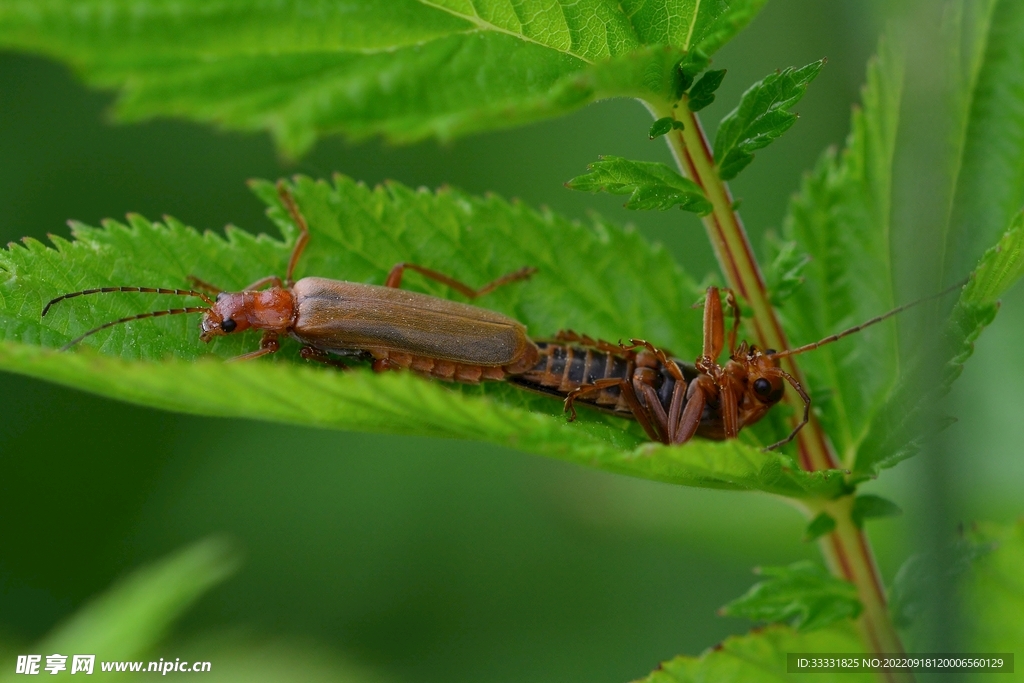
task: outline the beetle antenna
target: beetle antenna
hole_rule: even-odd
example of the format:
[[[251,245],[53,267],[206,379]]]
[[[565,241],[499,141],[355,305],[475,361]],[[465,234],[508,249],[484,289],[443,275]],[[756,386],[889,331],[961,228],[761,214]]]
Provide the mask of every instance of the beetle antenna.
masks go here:
[[[939,292],[902,305],[884,314],[878,316],[858,325],[815,342],[792,349],[776,352],[769,355],[775,358],[785,357],[799,354],[836,341],[887,319],[907,309],[930,300],[938,298],[964,286],[968,281],[969,279],[957,283]]]
[[[142,319],[172,315],[187,314],[205,312],[209,310],[207,307],[188,307],[183,308],[164,310],[145,313],[126,317],[113,321],[109,322],[90,330],[62,346],[60,350],[65,351],[90,336],[107,328],[120,324]]]
[[[152,293],[168,295],[189,296],[199,298],[207,304],[212,306],[214,302],[207,294],[193,290],[125,286],[126,287],[107,287],[84,290],[65,294],[50,300],[42,310],[42,316],[46,315],[51,306],[63,300],[80,296],[105,293],[122,292],[131,292]]]

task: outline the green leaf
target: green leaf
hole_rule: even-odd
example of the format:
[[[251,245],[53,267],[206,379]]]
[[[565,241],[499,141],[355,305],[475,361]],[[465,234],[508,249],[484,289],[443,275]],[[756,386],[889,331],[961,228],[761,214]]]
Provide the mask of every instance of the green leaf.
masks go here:
[[[791,201],[782,232],[783,240],[795,241],[810,258],[801,271],[803,283],[780,310],[793,347],[817,341],[892,309],[895,303],[890,271],[890,216],[892,189],[892,169],[902,92],[903,58],[893,50],[891,41],[881,41],[878,56],[869,62],[861,107],[853,110],[851,131],[841,155],[828,150],[804,181],[799,194]],[[842,462],[851,467],[869,433],[871,422],[896,385],[899,374],[899,347],[893,322],[886,322],[858,333],[855,340],[842,340],[799,356],[799,363],[807,376],[812,402]]]
[[[302,364],[291,341],[275,356],[248,363],[226,364],[220,361],[255,348],[255,334],[220,337],[207,346],[198,341],[194,318],[182,315],[121,324],[88,338],[70,353],[52,350],[98,324],[143,311],[180,305],[177,299],[140,294],[101,295],[62,302],[40,319],[41,306],[56,295],[85,288],[134,284],[173,287],[184,285],[190,274],[231,290],[284,270],[291,250],[288,244],[230,228],[226,239],[209,232],[201,234],[170,218],[160,225],[132,215],[127,226],[108,221],[104,230],[75,224],[73,242],[54,237],[55,250],[31,239],[0,253],[0,367],[144,405],[190,413],[271,420],[311,426],[483,440],[599,468],[673,483],[717,488],[765,490],[798,497],[839,495],[844,489],[842,472],[806,473],[794,468],[788,458],[740,443],[695,442],[679,449],[645,444],[641,429],[632,422],[583,410],[579,422],[567,425],[560,402],[497,383],[466,387],[432,382],[404,373],[341,372]],[[528,264],[540,270],[530,281],[500,288],[480,303],[523,321],[538,338],[569,327],[600,337],[618,339],[625,329],[695,358],[701,345],[701,312],[689,306],[700,294],[662,248],[649,246],[637,233],[600,222],[587,226],[494,197],[476,198],[451,190],[420,192],[395,184],[371,189],[340,176],[331,184],[298,178],[291,187],[310,227],[311,238],[297,273],[380,284],[396,262],[425,264],[467,283],[481,284]],[[295,234],[272,184],[258,182],[253,188],[270,207],[269,215],[291,239]],[[449,297],[448,288],[410,273],[402,286]]]
[[[572,189],[591,193],[604,192],[630,196],[624,206],[629,209],[644,210],[656,209],[667,210],[678,205],[681,209],[704,215],[711,212],[712,207],[699,185],[681,175],[664,164],[653,162],[640,162],[613,156],[601,156],[600,160],[587,166],[590,172],[570,180],[565,185]]]
[[[715,92],[720,86],[726,74],[726,70],[713,70],[707,72],[694,84],[690,90],[687,105],[691,111],[697,112],[705,108],[714,102],[715,98]]]
[[[697,46],[700,50],[709,55],[715,52],[730,40],[750,22],[760,11],[767,0],[731,0],[728,4],[728,9],[718,15],[714,22],[705,33],[703,38]]]
[[[965,4],[961,20],[963,37],[951,45],[968,44],[967,54],[963,55],[956,94],[960,105],[958,131],[962,143],[953,162],[955,189],[945,252],[945,275],[951,281],[966,273],[987,247],[995,241],[1024,203],[1024,44],[1020,39],[1024,29],[1024,6],[1013,0],[987,0]]]
[[[851,519],[858,528],[862,528],[865,520],[871,518],[878,518],[902,515],[902,509],[892,501],[876,495],[864,494],[856,497],[851,510]]]
[[[102,658],[110,660],[125,660],[137,658],[148,651],[161,640],[170,625],[184,613],[199,597],[231,575],[237,567],[237,559],[223,542],[206,540],[184,549],[150,566],[138,570],[81,609],[37,644],[36,651],[65,653],[78,652],[102,653]]]
[[[92,86],[119,90],[115,116],[129,122],[170,114],[240,130],[268,130],[287,154],[301,154],[321,135],[337,132],[356,138],[379,134],[403,142],[433,135],[442,138],[515,125],[565,113],[597,99],[616,96],[639,96],[666,101],[674,97],[675,66],[683,54],[699,46],[706,55],[718,48],[755,15],[763,2],[752,0],[690,2],[627,0],[550,0],[514,7],[504,0],[387,0],[352,0],[342,3],[277,4],[248,0],[212,5],[202,0],[143,2],[134,0],[12,0],[0,6],[0,47],[42,53],[72,64]]]
[[[969,650],[983,652],[1019,652],[1024,642],[1024,624],[1020,617],[1024,607],[1024,521],[1006,525],[987,522],[974,523],[938,554],[917,554],[908,558],[895,577],[889,594],[889,605],[894,623],[902,629],[908,629],[923,620],[936,603],[949,601],[951,592],[956,591],[964,624],[965,647]]]
[[[799,250],[796,242],[791,240],[787,241],[780,239],[774,232],[768,231],[765,236],[765,252],[767,256],[765,260],[768,264],[764,276],[771,303],[775,306],[780,306],[793,296],[804,281],[802,273],[805,267],[811,260],[810,256]]]
[[[831,515],[824,511],[816,515],[806,528],[803,541],[813,541],[833,531],[836,526],[836,521]]]
[[[894,624],[903,630],[915,625],[934,603],[937,596],[947,599],[945,594],[954,583],[961,580],[979,559],[993,550],[992,544],[974,542],[964,538],[957,538],[939,553],[922,553],[911,555],[902,565],[893,579],[888,598],[889,610]]]
[[[995,246],[991,247],[982,257],[970,281],[965,289],[962,299],[963,303],[981,306],[995,304],[1004,293],[1024,275],[1024,210],[1014,216],[1007,231],[1003,235]]]
[[[939,399],[959,376],[967,359],[973,354],[974,344],[984,328],[993,321],[998,310],[998,298],[1024,274],[1024,211],[1015,216],[1010,227],[997,244],[985,253],[953,309],[944,327],[936,357],[945,362],[937,381],[930,385],[925,383],[935,372],[929,368],[916,366],[896,388],[886,404],[875,416],[868,437],[856,462],[855,472],[861,477],[873,476],[881,468],[891,467],[919,451],[922,427],[931,427],[925,431],[936,433],[949,424],[932,415]],[[922,393],[921,386],[931,386],[931,390]],[[930,424],[919,424],[926,419]]]
[[[786,626],[771,626],[750,634],[728,637],[719,645],[706,651],[698,657],[680,656],[662,663],[657,670],[636,683],[769,683],[783,679],[787,670],[787,657],[788,653],[837,652],[855,654],[864,653],[863,644],[852,623],[835,623],[830,627],[808,632],[798,632]],[[841,676],[844,683],[875,683],[878,675],[871,673],[852,673]]]
[[[1024,620],[1020,619],[1024,611],[1024,520],[1014,524],[1002,525],[988,523],[976,524],[967,534],[968,541],[977,549],[973,558],[973,565],[962,588],[964,611],[969,623],[970,644],[973,650],[989,652],[1021,652],[1024,645]]]
[[[671,117],[664,117],[654,122],[649,131],[649,139],[653,140],[667,133],[672,130],[681,130],[685,128],[683,123]]]
[[[701,72],[706,69],[710,62],[709,56],[699,49],[692,49],[675,65],[673,96],[673,101],[678,101],[693,84],[695,77]]]
[[[745,594],[721,608],[720,612],[725,615],[745,617],[755,621],[779,622],[788,621],[799,631],[815,630],[845,619],[857,618],[862,609],[855,586],[849,582],[833,577],[821,565],[808,561],[801,561],[785,567],[763,567],[758,573],[769,578],[756,584]]]
[[[753,160],[753,151],[765,147],[779,137],[795,123],[798,116],[788,110],[803,97],[809,84],[820,72],[827,60],[823,59],[798,69],[790,67],[769,76],[749,88],[744,94],[739,105],[723,119],[716,135],[713,154],[722,180],[732,179]]]

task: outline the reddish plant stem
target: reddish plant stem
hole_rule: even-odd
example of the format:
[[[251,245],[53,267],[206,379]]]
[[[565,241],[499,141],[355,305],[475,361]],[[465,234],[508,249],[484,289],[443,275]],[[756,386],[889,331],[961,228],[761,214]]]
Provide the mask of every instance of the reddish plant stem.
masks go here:
[[[648,105],[656,119],[669,115],[683,123],[683,129],[670,131],[665,137],[682,172],[700,186],[714,209],[703,220],[716,256],[730,287],[747,302],[753,312],[751,319],[757,343],[763,348],[785,349],[789,346],[780,322],[770,301],[763,277],[728,187],[718,174],[712,152],[697,116],[688,109],[684,100],[678,107],[661,109]],[[812,506],[814,514],[825,509],[836,521],[836,530],[821,539],[819,545],[832,573],[854,584],[864,608],[858,622],[866,647],[873,653],[903,653],[902,644],[888,615],[883,585],[866,535],[853,523],[850,515],[853,497],[847,496],[834,501],[823,501]],[[797,436],[800,466],[809,471],[840,468],[840,462],[819,422],[812,413],[810,421]],[[801,383],[805,382],[794,357],[782,358],[782,367]],[[890,672],[881,676],[888,681],[914,681],[913,674]],[[786,400],[793,406],[795,415],[802,414],[802,402],[794,392],[788,392]]]

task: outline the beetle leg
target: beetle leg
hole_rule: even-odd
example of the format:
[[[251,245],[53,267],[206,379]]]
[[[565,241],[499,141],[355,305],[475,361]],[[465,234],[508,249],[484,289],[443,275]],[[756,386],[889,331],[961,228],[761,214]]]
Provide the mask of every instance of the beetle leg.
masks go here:
[[[668,414],[667,431],[670,441],[680,421],[682,412],[684,407],[685,397],[688,386],[685,381],[678,381],[673,389]]]
[[[734,293],[732,289],[727,288],[722,290],[726,293],[726,304],[731,308],[733,315],[733,324],[729,336],[729,344],[728,348],[731,357],[735,352],[739,326],[741,321],[741,311]]]
[[[261,289],[269,284],[279,288],[283,287],[283,283],[280,277],[276,276],[267,276],[252,283],[245,287],[243,291],[255,291]]]
[[[186,279],[194,288],[202,290],[215,297],[223,291],[225,291],[193,275],[189,275]]]
[[[293,222],[299,230],[299,234],[297,238],[290,257],[286,273],[286,281],[289,286],[294,283],[293,274],[296,266],[308,242],[309,236],[308,226],[305,219],[299,210],[295,200],[284,181],[280,180],[277,185],[278,193]]]
[[[703,333],[703,346],[702,350],[703,358],[710,360],[712,363],[716,362],[721,353],[724,342],[724,328],[721,298],[717,287],[712,286],[707,288],[704,310]]]
[[[804,410],[801,422],[798,424],[786,438],[778,442],[767,447],[766,450],[773,450],[782,446],[792,441],[798,433],[809,420],[809,414],[811,401],[809,396],[797,380],[791,375],[785,371],[779,368],[774,368],[773,372],[777,373],[785,379],[798,393],[804,401]]]
[[[568,421],[573,422],[577,416],[575,408],[573,404],[575,400],[587,394],[596,392],[613,387],[618,387],[632,414],[651,440],[665,443],[665,438],[658,433],[652,415],[639,400],[631,383],[627,380],[614,378],[597,379],[593,384],[583,385],[568,393],[564,401],[565,405],[564,411],[569,413]]]
[[[277,333],[267,331],[263,334],[260,344],[260,349],[228,359],[226,362],[233,362],[251,360],[259,357],[277,352],[280,347]]]
[[[623,350],[620,346],[604,340],[600,339],[595,340],[587,335],[582,335],[572,330],[561,330],[554,336],[553,341],[557,343],[568,344],[577,344],[594,349],[601,352],[615,354],[620,354]]]
[[[597,393],[606,389],[618,386],[621,390],[623,385],[628,385],[628,381],[618,378],[603,378],[595,380],[592,384],[584,384],[568,392],[564,400],[564,411],[569,413],[568,421],[572,422],[578,417],[574,406],[575,401],[583,396],[593,393]]]
[[[655,389],[649,384],[635,377],[633,381],[633,388],[644,397],[645,401],[643,408],[650,420],[657,429],[659,435],[655,440],[664,443],[669,443],[669,425],[667,416]],[[638,415],[637,410],[633,408],[634,416]]]
[[[648,341],[640,339],[630,339],[630,345],[625,345],[621,343],[615,348],[615,352],[629,351],[642,346],[650,352],[655,355],[656,359],[666,367],[675,380],[680,381],[684,381],[684,375],[676,362],[669,357],[665,351],[656,347]]]
[[[300,356],[307,361],[313,361],[325,364],[343,370],[348,370],[349,366],[334,358],[326,352],[311,346],[303,346],[300,351]]]
[[[704,408],[706,396],[698,380],[693,385],[679,421],[676,425],[672,425],[671,444],[684,444],[691,439],[697,431]]]
[[[719,386],[720,406],[722,413],[723,428],[726,439],[737,438],[741,425],[739,424],[738,403],[740,398],[737,394],[735,386],[730,376],[725,376],[722,382]]]
[[[473,299],[488,293],[501,286],[517,281],[526,279],[536,273],[538,269],[531,267],[525,267],[505,275],[477,289],[471,287],[444,274],[415,264],[401,262],[395,265],[389,273],[384,286],[392,288],[399,288],[405,269],[413,270],[428,278],[441,283],[459,292],[468,298]]]

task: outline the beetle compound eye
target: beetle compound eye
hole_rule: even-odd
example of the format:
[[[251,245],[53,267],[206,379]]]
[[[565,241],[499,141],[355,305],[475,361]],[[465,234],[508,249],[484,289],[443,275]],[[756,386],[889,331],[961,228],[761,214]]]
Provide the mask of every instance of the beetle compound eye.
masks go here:
[[[753,387],[755,393],[762,397],[766,397],[771,393],[772,387],[770,382],[764,378],[759,378],[754,382]]]
[[[233,332],[236,328],[237,324],[234,320],[229,318],[221,322],[220,326],[223,331],[227,333]]]

